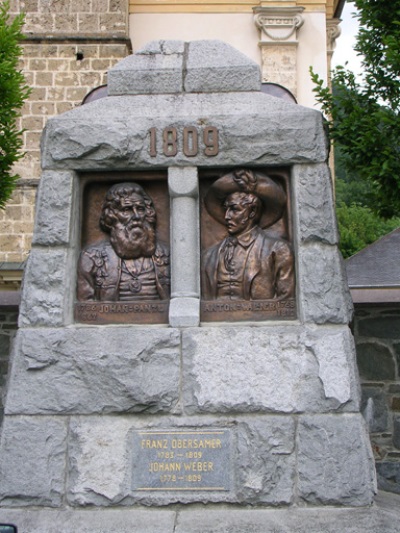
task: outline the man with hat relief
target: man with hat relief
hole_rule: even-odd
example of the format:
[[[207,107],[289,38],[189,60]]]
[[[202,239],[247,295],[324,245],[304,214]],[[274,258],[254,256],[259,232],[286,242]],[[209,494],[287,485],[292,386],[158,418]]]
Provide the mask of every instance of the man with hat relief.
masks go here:
[[[265,231],[282,217],[286,204],[286,194],[280,185],[271,178],[263,174],[249,170],[237,170],[220,178],[213,183],[205,197],[205,207],[212,217],[227,227],[228,236],[221,242],[205,251],[203,265],[203,299],[244,300],[284,299],[294,297],[295,288],[293,252],[288,242]]]

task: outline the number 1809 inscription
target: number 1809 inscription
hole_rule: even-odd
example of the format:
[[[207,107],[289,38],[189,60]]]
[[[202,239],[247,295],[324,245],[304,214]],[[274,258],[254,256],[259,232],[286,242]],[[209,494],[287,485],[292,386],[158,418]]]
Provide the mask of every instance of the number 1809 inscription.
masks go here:
[[[149,152],[151,157],[156,157],[160,151],[158,147],[160,144],[162,154],[167,157],[175,157],[180,150],[187,157],[193,157],[197,156],[200,150],[208,157],[216,156],[219,152],[219,141],[218,128],[211,126],[206,127],[199,131],[195,126],[188,126],[183,128],[182,135],[179,135],[177,128],[171,126],[163,129],[160,133],[155,126],[149,130],[150,138],[150,145]]]

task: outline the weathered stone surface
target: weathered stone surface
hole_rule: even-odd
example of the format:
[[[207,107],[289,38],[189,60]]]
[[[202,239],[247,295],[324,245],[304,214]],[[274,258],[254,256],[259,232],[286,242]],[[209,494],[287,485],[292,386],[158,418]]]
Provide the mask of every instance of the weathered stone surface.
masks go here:
[[[400,416],[394,416],[393,421],[393,445],[398,449],[400,449]],[[400,491],[400,486],[399,489]]]
[[[359,409],[360,388],[359,386],[357,370],[355,362],[355,351],[353,338],[349,329],[345,328],[338,330],[334,328],[317,330],[313,333],[309,332],[309,339],[306,340],[306,346],[315,356],[318,362],[318,373],[324,388],[324,394],[326,398],[337,402],[337,406],[346,404],[351,399],[354,401],[355,409]]]
[[[400,378],[400,343],[393,343],[393,348],[395,352],[397,361],[398,374],[398,378]],[[399,386],[399,392],[400,390],[400,384]]]
[[[396,339],[399,337],[400,325],[400,316],[381,316],[358,321],[358,335],[366,337],[373,337],[389,339]]]
[[[332,185],[329,168],[326,164],[320,164],[316,165],[299,165],[294,167],[293,172],[293,182],[296,193],[296,199],[298,222],[299,237],[302,242],[317,241],[321,241],[330,244],[337,244],[338,240],[338,233],[334,209],[334,204],[332,190]]]
[[[67,497],[70,504],[74,506],[86,505],[90,502],[99,505],[119,504],[128,495],[131,475],[128,435],[133,422],[125,417],[112,418],[108,417],[78,417],[71,420],[69,452],[70,463],[69,468],[69,489]]]
[[[199,298],[195,298],[177,297],[179,298],[174,298],[170,301],[169,314],[169,324],[173,327],[195,327],[200,325],[200,302]]]
[[[187,92],[222,92],[245,91],[259,91],[261,86],[261,73],[258,65],[243,54],[234,48],[221,41],[215,40],[205,40],[201,41],[193,41],[188,44],[188,49],[187,58],[185,64],[186,70],[184,80],[184,90]]]
[[[387,461],[382,462],[377,462],[376,465],[377,474],[378,486],[381,490],[388,491],[396,494],[400,494],[400,463],[393,462]]]
[[[344,414],[340,416],[332,415],[306,415],[299,418],[298,441],[299,497],[310,504],[340,504],[356,506],[371,505],[376,489],[374,463],[369,443],[368,435],[361,415],[355,414]]]
[[[222,41],[214,40],[201,40],[186,43],[182,41],[154,41],[149,43],[132,55],[121,61],[108,72],[108,95],[137,94],[164,94],[186,92],[200,92],[204,93],[260,90],[261,77],[258,65],[240,52]]]
[[[4,358],[8,356],[9,355],[10,345],[10,335],[3,332],[1,333],[0,334],[0,357]]]
[[[69,244],[71,236],[71,204],[74,197],[73,186],[74,173],[70,172],[60,172],[44,171],[41,177],[36,208],[36,217],[33,244],[39,244],[47,246]]]
[[[168,182],[171,201],[171,224],[173,228],[171,243],[171,262],[174,266],[171,272],[171,295],[172,299],[170,309],[170,323],[173,327],[184,326],[199,326],[200,315],[199,302],[200,289],[199,276],[200,253],[198,183],[198,173],[197,168],[190,168],[170,168],[168,172]],[[175,298],[187,298],[187,305],[188,317],[185,321],[185,302],[174,302]]]
[[[336,246],[328,246],[316,243],[310,243],[299,248],[298,287],[301,305],[300,312],[306,322],[313,322],[317,324],[332,323],[346,324],[350,322],[353,308],[350,293],[348,289],[342,258]]]
[[[63,500],[66,456],[67,419],[51,417],[5,417],[1,438],[0,471],[0,500],[3,506],[16,506],[39,505],[53,507],[60,506]]]
[[[313,412],[341,409],[357,411],[359,391],[355,371],[354,353],[348,328],[322,328],[314,331],[296,327],[230,327],[190,329],[183,332],[183,351],[184,355],[183,386],[184,405],[187,412],[258,412],[262,411],[291,413],[306,410]]]
[[[258,419],[241,417],[236,420],[220,418],[216,423],[216,418],[171,418],[167,419],[120,417],[99,416],[84,417],[72,418],[68,451],[70,460],[68,476],[69,481],[68,502],[74,506],[94,505],[99,506],[143,504],[148,505],[167,505],[173,503],[207,502],[256,503],[274,505],[294,503],[294,491],[296,458],[295,449],[295,420],[289,417],[265,416]],[[198,429],[227,429],[232,432],[232,456],[219,455],[220,459],[228,461],[225,465],[218,464],[218,468],[230,469],[233,481],[231,490],[223,491],[180,490],[166,491],[136,491],[132,482],[133,462],[140,459],[133,456],[133,431],[146,429],[177,430],[192,427]],[[175,457],[174,461],[183,461]]]
[[[68,533],[81,531],[86,533],[228,533],[328,533],[397,533],[400,516],[400,496],[383,492],[378,495],[374,505],[366,508],[324,508],[300,507],[273,509],[240,508],[231,506],[227,508],[203,507],[182,507],[174,510],[152,509],[75,509],[67,508],[62,510],[48,509],[0,509],[0,522],[18,524],[18,533]]]
[[[250,423],[240,423],[238,432],[239,486],[238,494],[239,500],[248,503],[260,503],[276,505],[283,505],[293,503],[294,497],[295,473],[295,423],[293,418],[285,417],[272,416],[268,417],[259,417]]]
[[[67,249],[46,249],[32,248],[24,275],[19,321],[19,326],[60,326],[64,324],[68,300],[71,296],[71,263]]]
[[[362,387],[362,395],[361,410],[371,433],[387,431],[388,429],[388,407],[387,402],[383,388],[379,387],[365,386]]]
[[[183,89],[183,81],[184,43],[181,41],[174,41],[175,46],[169,46],[169,50],[164,50],[164,45],[162,41],[150,43],[144,48],[122,60],[108,72],[108,94],[111,96],[125,94],[154,94],[159,93],[163,94],[174,93],[180,93]]]
[[[328,153],[321,114],[317,111],[293,105],[260,92],[244,93],[190,94],[107,97],[73,110],[48,121],[43,138],[43,156],[42,161],[44,168],[77,168],[91,170],[122,170],[135,166],[146,168],[157,166],[202,166],[206,167],[244,165],[284,165],[300,163],[325,162]],[[197,156],[185,156],[182,150],[183,127],[197,126],[199,134],[199,150]],[[219,154],[208,157],[204,152],[205,147],[202,142],[204,126],[213,126],[219,130]],[[162,149],[162,131],[172,125],[178,130],[178,151],[175,157],[165,156]],[[157,128],[158,147],[156,156],[152,157],[149,151],[149,130],[152,126]]]
[[[44,328],[19,331],[19,352],[15,358],[6,409],[7,413],[41,414],[46,413],[106,413],[113,412],[170,411],[175,409],[179,391],[180,340],[178,331],[170,329],[138,329],[130,327],[87,327],[58,329]]]
[[[140,55],[149,56],[161,54],[162,55],[172,55],[176,54],[181,55],[185,52],[185,41],[177,40],[155,40],[147,43],[140,48],[135,52],[135,55]]]
[[[357,344],[357,362],[361,378],[367,381],[375,381],[386,380],[393,381],[396,379],[395,370],[395,363],[393,355],[387,346],[373,342],[364,342]]]
[[[301,533],[398,533],[399,507],[399,497],[383,493],[381,499],[376,506],[360,509],[306,508],[302,507],[291,509],[251,509],[241,510],[236,508],[222,509],[198,509],[186,509],[179,512],[173,533]]]
[[[176,511],[171,510],[117,509],[106,509],[100,510],[86,509],[84,510],[68,508],[60,510],[39,509],[19,510],[0,509],[0,520],[4,523],[18,524],[18,533],[139,533],[173,533],[176,516]]]
[[[91,505],[101,506],[116,505],[131,505],[135,503],[156,506],[161,506],[176,503],[234,501],[233,491],[224,492],[187,490],[188,491],[135,491],[133,481],[133,463],[139,459],[133,456],[133,430],[158,428],[162,430],[186,427],[195,427],[200,430],[204,427],[211,427],[210,420],[164,419],[147,418],[135,419],[128,417],[111,418],[106,416],[100,417],[81,417],[72,422],[70,454],[71,459],[70,470],[70,484],[68,496],[69,502],[75,506],[80,505],[84,506]],[[101,463],[102,469],[97,468]],[[99,442],[102,446],[99,451]]]

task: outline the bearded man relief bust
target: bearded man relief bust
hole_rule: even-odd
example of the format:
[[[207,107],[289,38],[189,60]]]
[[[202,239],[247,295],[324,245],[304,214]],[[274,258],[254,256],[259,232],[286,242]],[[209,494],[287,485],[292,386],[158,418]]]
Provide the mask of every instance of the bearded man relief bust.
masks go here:
[[[99,224],[102,231],[109,234],[109,239],[88,246],[81,251],[78,266],[77,297],[79,301],[119,301],[168,300],[170,291],[169,251],[166,245],[158,241],[156,234],[156,213],[152,199],[138,183],[127,182],[114,185],[106,193],[101,212]]]

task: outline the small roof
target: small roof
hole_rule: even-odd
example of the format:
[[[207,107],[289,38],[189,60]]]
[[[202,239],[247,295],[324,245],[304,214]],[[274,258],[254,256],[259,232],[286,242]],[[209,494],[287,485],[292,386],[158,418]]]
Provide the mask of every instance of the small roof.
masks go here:
[[[349,286],[354,304],[376,304],[391,305],[400,303],[400,227],[365,248],[345,261],[347,272]]]
[[[346,260],[346,265],[348,281],[350,288],[379,288],[400,287],[400,228],[397,229],[386,235]]]

